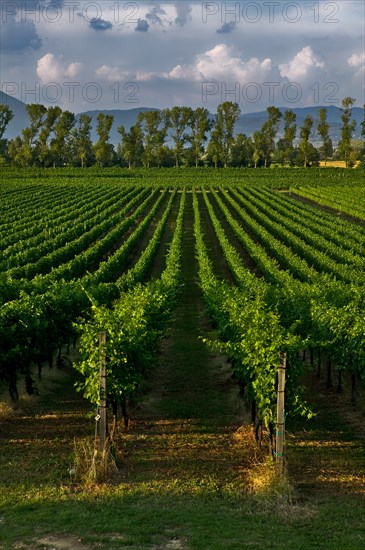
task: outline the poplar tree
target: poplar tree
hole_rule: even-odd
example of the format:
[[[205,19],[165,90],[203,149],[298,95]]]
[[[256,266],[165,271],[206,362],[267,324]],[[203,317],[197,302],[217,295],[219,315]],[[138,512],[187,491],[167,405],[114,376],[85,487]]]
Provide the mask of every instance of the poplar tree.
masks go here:
[[[265,168],[275,150],[275,139],[279,129],[280,120],[282,116],[281,112],[278,108],[270,105],[267,109],[268,118],[264,123],[261,130],[262,140],[262,148],[264,159]]]
[[[139,114],[137,122],[141,125],[143,136],[143,147],[144,145],[143,159],[144,165],[149,168],[155,162],[159,168],[162,164],[163,158],[166,152],[165,144],[168,128],[168,121],[167,110],[159,111],[155,110],[153,111],[148,111]]]
[[[1,162],[4,162],[4,159],[7,155],[7,140],[3,138],[7,127],[11,120],[13,119],[14,115],[8,105],[4,104],[0,104],[0,156]]]
[[[296,114],[290,110],[286,110],[284,114],[284,134],[282,142],[282,151],[283,161],[284,165],[291,164],[293,159],[294,147],[293,143],[296,136],[297,129],[296,120]]]
[[[13,119],[14,115],[8,105],[4,104],[0,104],[0,140],[2,140],[7,127],[11,120]]]
[[[324,107],[319,110],[319,121],[317,126],[317,130],[322,139],[322,145],[320,149],[321,154],[326,166],[328,158],[332,153],[333,148],[332,145],[332,141],[329,135],[329,129],[330,127],[327,121],[327,111]]]
[[[212,132],[212,139],[213,143],[211,147],[215,149],[215,156],[223,163],[224,167],[227,167],[229,163],[231,154],[231,150],[234,144],[234,126],[240,115],[241,111],[237,103],[225,102],[218,106],[216,120],[214,129]]]
[[[95,159],[100,167],[107,166],[111,163],[113,157],[113,145],[109,143],[110,135],[110,131],[113,124],[114,119],[113,115],[106,115],[100,112],[97,118],[97,132],[99,139],[94,146]]]
[[[128,163],[128,168],[130,169],[134,166],[138,166],[141,162],[142,157],[143,153],[143,136],[141,126],[138,122],[130,128],[128,133],[122,124],[118,129],[122,139],[120,149],[121,153],[123,157]]]
[[[303,125],[300,129],[300,136],[299,149],[303,155],[304,159],[304,167],[307,167],[311,154],[313,147],[310,142],[310,138],[313,130],[314,121],[313,117],[309,113],[304,120]]]
[[[198,167],[200,157],[204,152],[204,144],[207,139],[207,133],[211,130],[212,126],[212,122],[209,118],[209,112],[206,108],[198,107],[197,109],[192,111],[191,122],[191,135],[190,140],[195,160],[195,166]]]
[[[73,131],[72,130],[70,144],[71,154],[75,157],[82,167],[86,166],[91,163],[93,156],[93,146],[91,138],[91,127],[92,117],[85,114],[81,114],[78,125]]]
[[[169,127],[172,129],[172,137],[174,144],[173,153],[175,161],[175,165],[178,169],[180,165],[180,161],[184,151],[185,144],[189,141],[190,137],[189,133],[187,131],[191,124],[193,110],[189,107],[180,107],[176,106],[171,109],[167,110],[166,114]]]
[[[349,167],[351,163],[351,154],[353,150],[351,143],[352,137],[356,127],[356,120],[351,120],[352,112],[352,108],[356,100],[350,97],[347,97],[342,100],[342,113],[341,118],[342,122],[341,135],[341,139],[338,144],[338,151],[341,158],[345,161],[346,167]]]

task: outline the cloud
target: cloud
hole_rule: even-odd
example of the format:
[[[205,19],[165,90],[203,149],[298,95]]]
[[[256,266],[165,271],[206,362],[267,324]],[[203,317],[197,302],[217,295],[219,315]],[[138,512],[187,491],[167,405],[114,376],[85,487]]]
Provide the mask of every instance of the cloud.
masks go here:
[[[272,71],[272,61],[268,57],[261,61],[257,58],[253,57],[246,61],[234,54],[233,49],[225,44],[218,44],[213,49],[209,50],[204,53],[197,56],[194,64],[187,66],[177,65],[167,74],[170,78],[187,80],[186,79],[201,81],[208,80],[217,80],[229,82],[239,82],[244,83],[259,80],[264,78]]]
[[[355,69],[356,70],[355,75],[356,77],[360,77],[364,78],[365,74],[365,52],[363,52],[359,54],[354,54],[349,57],[347,61],[349,65]]]
[[[116,82],[117,81],[128,80],[129,76],[129,73],[124,71],[117,67],[112,67],[108,65],[104,65],[100,67],[95,71],[96,76],[104,80]]]
[[[163,26],[163,21],[160,15],[166,15],[166,12],[158,5],[154,5],[156,6],[151,7],[149,12],[145,16],[148,21],[153,24],[158,24],[162,26]]]
[[[324,87],[328,82],[337,82],[341,88],[335,98],[350,96],[360,99],[363,95],[364,56],[362,52],[364,2],[347,0],[348,9],[341,11],[338,25],[324,24],[324,17],[332,15],[319,10],[319,22],[314,25],[313,12],[304,0],[296,1],[302,8],[302,19],[296,24],[287,23],[279,6],[275,6],[275,24],[269,25],[269,9],[262,4],[262,18],[255,24],[249,24],[243,16],[254,17],[254,11],[241,11],[240,21],[234,25],[235,17],[228,13],[235,4],[233,0],[202,24],[202,0],[151,0],[131,2],[139,5],[139,10],[126,9],[129,0],[122,3],[84,0],[39,0],[37,6],[48,6],[48,15],[56,21],[53,25],[42,16],[37,24],[33,13],[27,13],[26,22],[21,23],[21,7],[25,3],[27,9],[34,9],[36,0],[0,0],[0,4],[18,7],[18,16],[8,16],[6,22],[1,24],[1,78],[3,82],[26,82],[30,90],[35,78],[40,82],[59,78],[58,83],[69,81],[87,82],[96,81],[107,89],[114,82],[140,82],[140,104],[163,107],[177,101],[183,104],[199,104],[202,82],[216,82],[229,90],[234,88],[235,84],[257,83],[262,86],[263,94],[262,103],[255,105],[245,104],[248,110],[265,107],[269,100],[266,83],[279,83],[274,92],[273,105],[285,104],[285,87],[288,81],[298,82],[303,93],[302,102],[314,103],[314,95],[312,83],[319,82],[319,100],[323,101],[332,91]],[[63,4],[62,18],[57,22],[51,6]],[[113,94],[109,91],[103,95],[101,104],[111,108]],[[80,4],[75,7],[73,25],[68,15],[73,5]],[[83,103],[81,91],[75,102],[78,109]],[[152,36],[147,53],[144,42]],[[295,16],[288,2],[288,16]],[[94,26],[101,30],[94,30],[89,23],[94,16]],[[211,100],[220,100],[221,94]],[[121,9],[115,10],[118,3]]]
[[[80,71],[82,67],[82,63],[78,62],[74,62],[69,64],[66,70],[65,75],[71,78],[74,78],[79,75]]]
[[[90,28],[91,28],[96,31],[105,31],[111,29],[113,26],[111,22],[110,21],[106,21],[102,19],[98,18],[92,18],[90,21]]]
[[[311,70],[315,68],[324,69],[324,63],[317,58],[314,54],[313,50],[310,46],[306,46],[294,56],[294,58],[286,64],[284,63],[279,65],[280,73],[282,77],[287,77],[291,81],[295,81],[305,79],[308,75]]]
[[[143,19],[138,19],[138,21],[135,31],[142,32],[147,32],[149,28],[149,24],[147,20]]]
[[[236,23],[232,21],[231,21],[227,23],[223,23],[223,25],[215,32],[224,34],[225,33],[229,33],[233,31],[236,27]]]
[[[22,22],[16,21],[14,16],[7,15],[6,22],[2,23],[1,38],[1,49],[5,52],[22,52],[26,50],[38,50],[42,45],[42,41],[38,34],[34,21],[27,20]]]
[[[174,3],[177,15],[176,16],[175,20],[175,24],[180,26],[183,27],[190,19],[191,21],[191,16],[192,6],[189,5],[188,2],[184,2],[180,1]]]
[[[134,79],[138,82],[145,81],[145,82],[153,80],[162,76],[151,72],[137,70],[133,79]],[[167,78],[167,75],[164,75],[165,78]]]
[[[43,83],[58,82],[67,77],[74,78],[79,74],[83,63],[73,62],[68,64],[63,61],[63,55],[57,56],[57,57],[50,53],[47,54],[37,61],[37,74]]]

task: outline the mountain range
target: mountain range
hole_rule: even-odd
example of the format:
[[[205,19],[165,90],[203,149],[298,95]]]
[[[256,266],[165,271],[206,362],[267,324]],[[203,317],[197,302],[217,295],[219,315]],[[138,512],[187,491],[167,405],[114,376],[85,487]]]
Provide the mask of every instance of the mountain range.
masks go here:
[[[82,114],[86,114],[92,117],[92,140],[95,142],[97,138],[96,129],[96,125],[97,117],[100,112],[114,116],[114,122],[110,134],[110,141],[116,146],[120,141],[120,135],[117,130],[120,125],[124,125],[127,130],[136,122],[139,113],[154,110],[154,108],[142,107],[126,110],[95,110],[76,114],[77,120]],[[7,104],[14,113],[14,117],[8,126],[5,134],[5,138],[12,139],[21,134],[21,130],[28,125],[28,117],[25,103],[0,91],[0,103]],[[252,135],[254,131],[259,130],[267,118],[267,111],[261,111],[259,112],[241,114],[236,124],[235,129],[236,133],[240,132],[248,135]],[[338,142],[340,138],[340,130],[342,125],[341,116],[341,108],[331,105],[326,107],[327,111],[327,119],[330,126],[330,134],[334,144]],[[298,128],[302,125],[305,118],[309,113],[318,121],[318,112],[321,106],[313,106],[302,108],[294,108],[290,109],[296,114],[296,121]],[[359,137],[361,132],[361,127],[360,125],[364,118],[364,112],[362,108],[354,107],[352,111],[352,118],[357,122],[356,126],[355,137]],[[279,138],[284,128],[282,123],[279,132]],[[319,142],[318,137],[314,136],[313,143]],[[288,109],[280,107],[280,111],[283,113]],[[215,116],[211,114],[212,119]]]

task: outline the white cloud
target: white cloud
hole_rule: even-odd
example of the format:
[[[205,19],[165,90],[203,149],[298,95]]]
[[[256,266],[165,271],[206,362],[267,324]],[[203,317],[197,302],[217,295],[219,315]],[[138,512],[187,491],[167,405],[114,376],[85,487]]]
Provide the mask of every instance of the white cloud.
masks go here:
[[[148,81],[153,79],[156,75],[154,73],[143,71],[137,71],[135,75],[135,79],[139,82],[140,81]]]
[[[194,74],[194,72],[193,68],[189,67],[184,67],[180,64],[178,64],[168,73],[167,77],[169,77],[180,80],[188,80],[192,79],[193,80],[197,79],[198,75]]]
[[[128,79],[129,75],[129,73],[121,70],[120,68],[116,67],[112,67],[108,65],[104,65],[100,67],[95,71],[96,76],[105,80],[112,81],[119,81],[123,80]]]
[[[255,57],[253,57],[246,61],[234,54],[233,49],[225,44],[218,44],[212,49],[198,55],[193,65],[184,66],[180,64],[174,67],[169,73],[169,78],[200,81],[209,80],[220,80],[246,82],[256,80],[260,80],[270,73],[272,69],[272,62],[270,58],[267,58],[262,61]]]
[[[291,81],[296,81],[301,80],[306,78],[311,70],[315,68],[324,69],[324,62],[320,61],[315,55],[311,47],[310,46],[306,46],[294,56],[294,58],[286,64],[280,64],[279,67],[280,73],[282,77],[287,77]]]
[[[66,76],[71,77],[69,78],[74,78],[79,74],[82,67],[82,63],[78,62],[70,63],[66,71]]]
[[[348,58],[348,64],[355,69],[356,69],[355,76],[361,77],[364,78],[365,74],[365,52],[363,52],[359,54],[354,54]]]
[[[79,74],[83,64],[78,62],[73,62],[69,64],[64,63],[62,54],[56,57],[52,53],[48,53],[37,61],[37,74],[43,83],[58,82],[66,77],[75,78]]]

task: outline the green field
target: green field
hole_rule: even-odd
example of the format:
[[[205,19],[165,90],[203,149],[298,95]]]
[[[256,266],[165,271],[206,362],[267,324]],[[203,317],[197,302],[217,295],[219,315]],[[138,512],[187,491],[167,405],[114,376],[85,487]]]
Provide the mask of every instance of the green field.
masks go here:
[[[0,549],[185,548],[189,549],[274,548],[361,549],[365,544],[365,396],[363,384],[365,372],[365,220],[363,174],[360,170],[275,168],[266,170],[163,169],[139,170],[106,169],[4,170],[0,190],[2,213],[0,224],[0,438],[1,442]],[[100,351],[97,338],[105,330],[108,401],[129,417],[128,429],[120,417],[114,453],[116,468],[105,483],[86,483],[83,474],[92,449],[99,380]],[[274,475],[278,354],[287,353],[285,479]]]

